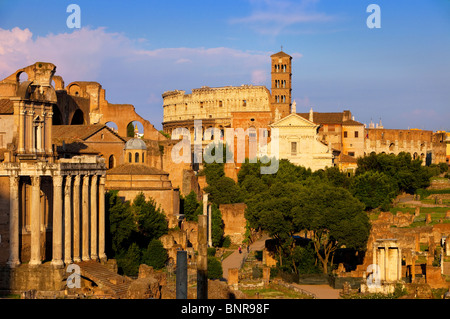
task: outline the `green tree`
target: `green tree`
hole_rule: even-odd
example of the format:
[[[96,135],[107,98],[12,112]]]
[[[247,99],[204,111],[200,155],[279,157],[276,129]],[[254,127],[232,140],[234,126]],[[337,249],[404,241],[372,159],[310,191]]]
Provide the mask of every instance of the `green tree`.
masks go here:
[[[402,191],[413,194],[417,189],[429,187],[430,183],[430,179],[434,173],[427,167],[422,165],[422,160],[418,159],[413,160],[409,153],[403,152],[397,155],[391,154],[372,154],[358,159],[358,167],[356,171],[356,175],[362,174],[368,171],[375,171],[383,173],[391,177],[396,181],[399,191]]]
[[[224,236],[224,225],[221,212],[218,207],[214,204],[212,205],[211,206],[211,232],[212,244],[214,247],[218,247],[222,245],[224,239],[223,234]]]
[[[141,191],[135,198],[131,207],[137,225],[138,235],[138,242],[141,248],[146,248],[151,240],[160,237],[168,232],[168,222],[164,214],[160,209],[156,207],[156,204],[152,198],[146,200],[144,195]]]
[[[349,188],[352,194],[362,202],[365,204],[366,210],[369,210],[380,207],[385,210],[388,209],[392,200],[398,193],[398,184],[394,179],[384,173],[376,171],[368,171],[354,177]]]
[[[118,264],[119,272],[129,276],[133,276],[137,275],[139,270],[139,266],[141,262],[142,252],[138,244],[133,242],[126,250],[122,250],[115,256]]]
[[[106,203],[107,201],[106,213],[109,218],[110,241],[113,254],[116,254],[128,248],[131,243],[130,239],[133,233],[137,231],[136,223],[135,223],[133,215],[131,211],[130,203],[127,201],[124,202],[118,195],[118,191],[109,191],[106,195]]]
[[[128,201],[124,201],[118,195],[118,191],[109,191],[106,196],[107,202],[106,210],[109,217],[109,235],[112,255],[110,256],[116,259],[121,272],[127,275],[136,275],[138,271],[139,265],[142,261],[143,255],[148,249],[150,242],[167,233],[168,229],[168,223],[163,212],[162,213],[151,198],[147,201],[141,192],[134,200],[132,204]]]
[[[324,273],[328,273],[328,262],[333,255],[337,248],[344,246],[358,250],[364,250],[366,246],[371,226],[367,215],[364,211],[364,205],[351,195],[349,191],[343,188],[336,187],[323,183],[310,188],[303,194],[302,202],[292,210],[294,215],[293,222],[297,229],[312,231],[313,234],[312,239],[317,256],[322,264]]]
[[[184,215],[185,220],[190,221],[197,221],[197,217],[200,212],[198,209],[200,205],[200,204],[197,199],[197,194],[193,191],[192,191],[184,198],[182,198],[182,212]]]
[[[226,176],[222,176],[211,184],[208,183],[208,186],[204,188],[204,192],[209,193],[208,199],[213,203],[217,205],[224,204],[238,203],[242,201],[241,191],[239,185],[232,179]]]
[[[152,239],[147,248],[144,252],[142,258],[142,263],[146,264],[153,267],[155,269],[160,269],[164,268],[166,263],[168,259],[168,254],[161,241],[157,239]]]
[[[130,122],[127,126],[127,137],[134,137],[135,135],[135,128],[133,124],[133,122]]]

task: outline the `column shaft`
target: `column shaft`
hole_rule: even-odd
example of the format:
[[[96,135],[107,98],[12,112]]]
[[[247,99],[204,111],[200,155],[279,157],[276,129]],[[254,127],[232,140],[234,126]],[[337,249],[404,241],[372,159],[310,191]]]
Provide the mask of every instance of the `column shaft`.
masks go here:
[[[103,176],[99,178],[99,190],[98,194],[99,208],[99,248],[98,246],[99,254],[99,258],[102,260],[106,259],[107,257],[105,253],[105,218],[105,176],[104,178]]]
[[[8,264],[10,267],[14,267],[20,264],[19,255],[19,176],[10,176],[10,214],[9,218],[10,248],[10,254]]]
[[[31,219],[30,223],[31,229],[31,256],[30,260],[29,265],[34,266],[41,264],[41,254],[40,231],[41,218],[40,205],[40,176],[31,176],[32,183],[31,198]]]
[[[90,223],[89,218],[89,175],[83,176],[82,195],[82,260],[85,261],[90,260],[89,251],[89,227]]]
[[[63,176],[53,176],[53,223],[52,230],[53,234],[52,241],[52,264],[58,267],[63,266],[62,255],[62,184]]]
[[[91,259],[95,260],[98,259],[97,245],[98,231],[98,222],[97,209],[98,211],[97,204],[97,181],[98,177],[95,175],[92,176],[91,184],[90,193],[91,191],[90,203],[91,211],[90,209],[91,217]]]
[[[73,262],[77,262],[81,261],[80,254],[80,175],[75,175],[73,182],[73,208],[72,206],[73,212]]]
[[[71,202],[71,184],[72,176],[65,176],[64,203],[64,219],[65,223],[64,232],[64,263],[68,264],[72,263],[72,225]]]

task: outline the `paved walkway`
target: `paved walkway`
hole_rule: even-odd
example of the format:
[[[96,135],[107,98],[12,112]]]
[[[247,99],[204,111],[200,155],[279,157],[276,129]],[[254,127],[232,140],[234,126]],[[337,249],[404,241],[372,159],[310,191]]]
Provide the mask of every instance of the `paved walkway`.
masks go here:
[[[328,285],[303,285],[293,284],[296,286],[300,288],[305,291],[312,293],[316,296],[317,299],[339,299],[339,294],[340,290],[336,289],[334,289]]]
[[[248,253],[246,247],[242,247],[242,252],[240,255],[238,250],[234,251],[231,255],[224,259],[222,263],[223,275],[224,278],[228,280],[228,269],[233,268],[238,268],[241,266],[243,259],[247,257]],[[250,245],[250,252],[254,251],[263,250],[265,246],[265,241],[269,238],[265,236]]]
[[[309,292],[314,294],[317,299],[339,299],[339,289],[334,289],[328,285],[302,285],[294,284],[301,289]],[[241,265],[244,258],[248,255],[246,247],[243,247],[241,255],[237,250],[235,251],[222,262],[223,275],[224,279],[228,280],[228,269],[233,268],[239,268]],[[250,252],[254,251],[263,250],[265,246],[265,242],[268,237],[263,237],[250,245]]]

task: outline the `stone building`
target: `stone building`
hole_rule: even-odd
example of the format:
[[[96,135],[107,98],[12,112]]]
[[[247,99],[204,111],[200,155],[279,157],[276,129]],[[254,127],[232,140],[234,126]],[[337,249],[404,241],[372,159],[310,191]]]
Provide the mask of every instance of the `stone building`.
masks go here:
[[[413,159],[422,159],[423,163],[428,165],[442,163],[446,163],[446,133],[415,129],[402,130],[400,129],[386,129],[381,126],[374,127],[372,124],[365,131],[365,142],[364,153],[368,155],[373,152],[377,153],[394,154],[398,154],[402,152],[410,153]]]
[[[106,190],[119,190],[119,196],[131,201],[141,192],[145,195],[146,199],[152,198],[155,202],[164,212],[169,223],[169,227],[177,226],[178,222],[179,214],[180,196],[179,189],[173,187],[168,173],[162,170],[144,164],[145,160],[147,147],[145,142],[139,138],[133,138],[127,141],[123,150],[125,156],[126,162],[123,164],[108,170],[106,177]]]
[[[342,112],[316,112],[311,109],[309,113],[297,113],[302,117],[321,126],[318,128],[319,139],[329,146],[333,151],[337,159],[335,163],[339,163],[339,157],[341,154],[355,158],[355,159],[364,155],[364,124],[356,121],[349,110],[345,110]]]
[[[334,166],[334,156],[331,148],[319,140],[318,130],[320,126],[304,118],[294,112],[289,115],[281,119],[270,125],[270,129],[278,129],[278,155],[280,159],[288,159],[291,163],[308,168],[314,171]],[[295,100],[293,104],[295,107]]]
[[[47,261],[51,261],[51,266],[60,267],[73,261],[105,259],[104,206],[104,188],[106,168],[104,160],[97,155],[80,152],[67,152],[56,148],[52,142],[53,116],[58,103],[57,94],[51,83],[56,69],[52,63],[39,62],[18,71],[0,82],[0,97],[2,107],[0,111],[0,126],[2,130],[0,169],[0,247],[0,265],[7,265],[13,268],[25,263],[30,267],[36,267]],[[19,75],[24,72],[28,74],[28,80],[21,82]]]
[[[243,85],[239,87],[233,86],[215,88],[205,87],[198,89],[193,89],[191,95],[179,90],[165,92],[162,96],[164,101],[163,106],[164,111],[163,128],[164,132],[178,136],[187,136],[193,145],[195,140],[202,139],[202,149],[213,140],[219,140],[229,144],[230,139],[233,144],[232,148],[237,169],[244,158],[254,158],[270,153],[271,132],[273,128],[283,127],[283,119],[291,115],[293,105],[291,100],[292,82],[292,57],[282,51],[271,55],[271,92],[264,86]],[[317,130],[321,127],[314,122],[305,121],[298,116],[294,119],[287,119],[303,123],[293,127],[283,129],[283,136],[290,135],[289,139],[296,140],[299,145],[295,157],[284,143],[279,158],[286,158],[291,160],[296,164],[318,169],[333,165],[333,156],[325,145],[317,140]],[[242,129],[245,134],[244,140],[240,140],[237,136],[227,136],[227,131],[236,134],[238,129]]]

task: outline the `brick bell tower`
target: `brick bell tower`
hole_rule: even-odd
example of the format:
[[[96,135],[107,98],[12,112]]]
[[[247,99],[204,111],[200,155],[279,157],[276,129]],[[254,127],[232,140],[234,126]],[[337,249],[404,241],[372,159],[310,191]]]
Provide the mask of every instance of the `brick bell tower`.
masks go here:
[[[271,55],[271,86],[272,84],[271,93],[271,99],[272,111],[274,112],[274,116],[276,117],[282,118],[290,114],[291,106],[291,81],[292,75],[291,70],[291,65],[292,57],[282,51]],[[275,121],[279,119],[275,118]]]

